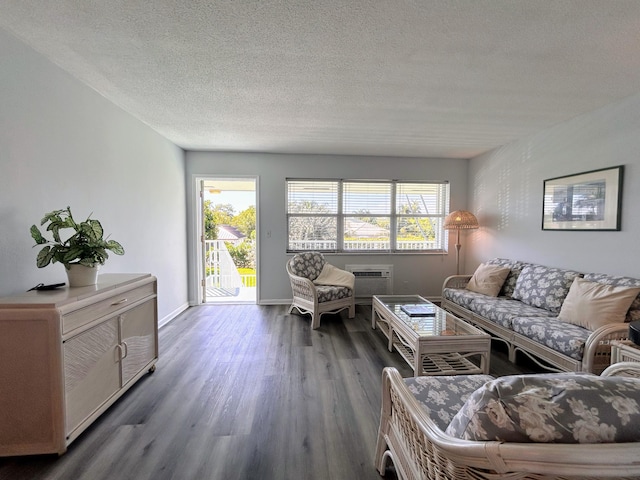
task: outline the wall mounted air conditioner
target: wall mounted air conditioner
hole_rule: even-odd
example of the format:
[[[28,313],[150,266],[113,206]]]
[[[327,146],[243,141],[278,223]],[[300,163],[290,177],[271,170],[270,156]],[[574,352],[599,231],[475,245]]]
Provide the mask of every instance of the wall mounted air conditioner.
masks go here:
[[[393,291],[393,265],[369,265],[351,264],[345,266],[345,270],[353,273],[355,277],[355,292],[357,300],[365,300],[370,302],[373,295],[390,295]]]

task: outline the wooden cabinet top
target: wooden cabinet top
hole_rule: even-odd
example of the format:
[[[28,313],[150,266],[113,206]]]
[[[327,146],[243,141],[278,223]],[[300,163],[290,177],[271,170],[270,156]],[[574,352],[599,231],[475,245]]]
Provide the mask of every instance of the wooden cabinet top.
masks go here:
[[[92,297],[106,295],[115,290],[137,282],[147,283],[156,280],[149,274],[132,273],[128,274],[103,274],[98,276],[98,281],[96,285],[81,287],[62,287],[52,290],[30,291],[8,297],[0,298],[0,308],[50,308],[54,307],[59,308],[65,305],[89,299]],[[146,279],[149,282],[142,282]]]

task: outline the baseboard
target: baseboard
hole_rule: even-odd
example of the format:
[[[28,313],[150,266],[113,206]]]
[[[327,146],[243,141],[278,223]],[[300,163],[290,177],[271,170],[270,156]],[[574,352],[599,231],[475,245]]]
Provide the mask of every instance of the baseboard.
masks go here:
[[[185,303],[161,319],[160,318],[158,324],[159,328],[164,326],[183,312],[190,306],[189,303],[185,302]]]
[[[257,302],[258,305],[291,305],[292,301],[291,297],[290,299],[262,299]]]

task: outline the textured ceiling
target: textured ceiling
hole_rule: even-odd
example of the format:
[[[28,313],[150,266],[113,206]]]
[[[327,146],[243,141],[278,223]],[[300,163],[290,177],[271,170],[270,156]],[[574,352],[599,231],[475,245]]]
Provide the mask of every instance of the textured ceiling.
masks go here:
[[[0,0],[0,26],[184,149],[469,158],[640,91],[640,0],[319,0],[301,1],[253,0],[199,1],[179,0]]]

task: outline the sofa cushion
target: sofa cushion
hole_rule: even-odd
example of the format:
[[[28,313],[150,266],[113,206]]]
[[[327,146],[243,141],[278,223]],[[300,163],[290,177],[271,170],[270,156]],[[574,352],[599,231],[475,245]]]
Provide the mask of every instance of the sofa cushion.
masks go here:
[[[555,315],[547,310],[527,305],[517,300],[513,300],[503,297],[493,297],[481,296],[483,297],[473,299],[469,308],[472,311],[490,321],[509,329],[512,329],[512,323],[514,318],[521,317],[551,317]]]
[[[496,258],[485,262],[491,265],[505,266],[510,268],[510,272],[507,276],[501,290],[498,295],[501,296],[512,297],[517,281],[519,275],[526,264],[518,261],[500,258]]]
[[[552,312],[558,313],[565,298],[575,277],[582,275],[578,272],[548,267],[540,265],[527,265],[523,269],[518,278],[514,293],[512,297],[532,306],[543,308]]]
[[[489,296],[496,297],[500,291],[508,274],[510,273],[510,268],[506,266],[493,265],[482,263],[476,270],[467,285],[465,289],[475,292],[484,294]]]
[[[624,323],[628,311],[631,304],[640,292],[640,287],[612,286],[579,278],[575,278],[558,316],[561,320],[593,330],[612,323]]]
[[[614,276],[606,274],[592,273],[588,273],[583,277],[587,280],[609,285],[615,286],[640,287],[640,279],[620,276]],[[626,321],[633,321],[640,320],[640,293],[632,303],[626,317]]]
[[[463,406],[446,429],[446,433],[458,438],[477,441],[580,443],[640,442],[640,431],[637,427],[640,421],[640,380],[621,377],[601,377],[585,374],[539,374],[535,375],[520,375],[503,377],[490,381],[471,394]]]
[[[474,292],[461,288],[445,288],[442,292],[442,297],[464,308],[471,309],[471,306],[474,300],[478,298],[486,298],[486,295]]]
[[[585,343],[592,331],[576,325],[561,321],[554,317],[542,318],[544,317],[518,317],[513,319],[512,324],[512,330],[534,341],[581,362],[584,353]]]
[[[461,408],[471,393],[487,382],[495,378],[488,375],[458,375],[454,376],[426,376],[405,378],[404,382],[428,415],[443,432],[445,430],[455,415]]]

